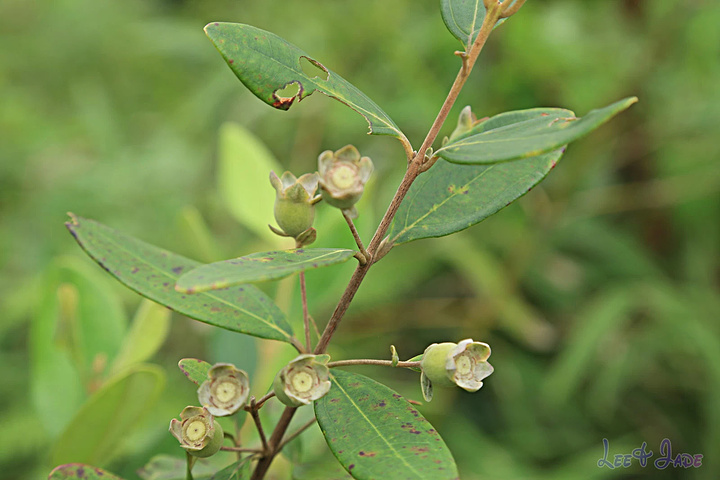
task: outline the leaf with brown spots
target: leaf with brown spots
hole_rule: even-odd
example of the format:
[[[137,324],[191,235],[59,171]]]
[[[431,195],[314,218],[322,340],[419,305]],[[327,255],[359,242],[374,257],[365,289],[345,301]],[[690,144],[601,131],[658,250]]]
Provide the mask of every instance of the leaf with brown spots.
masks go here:
[[[297,249],[256,253],[238,258],[218,262],[201,266],[186,273],[179,278],[176,287],[177,291],[192,294],[242,284],[281,279],[290,275],[308,270],[342,263],[352,258],[355,252],[347,249],[320,248]]]
[[[371,134],[394,136],[406,143],[406,137],[388,115],[368,97],[354,86],[300,49],[274,34],[249,25],[213,22],[205,26],[205,32],[221,54],[235,74],[252,93],[269,105],[282,110],[288,110],[296,99],[300,102],[316,90],[343,103],[362,115],[369,124]],[[284,93],[288,86],[295,86],[296,92]]]
[[[71,463],[58,466],[49,474],[48,480],[67,480],[71,479],[78,480],[123,480],[122,478],[101,469],[87,465],[76,463]]]
[[[264,338],[293,343],[292,331],[283,314],[267,295],[252,285],[248,285],[192,295],[180,293],[175,290],[175,284],[182,274],[198,267],[200,263],[151,245],[117,231],[97,222],[70,214],[72,220],[65,224],[83,249],[102,267],[122,283],[143,296],[196,320],[229,330]]]
[[[208,372],[212,366],[209,363],[195,358],[185,358],[178,361],[178,366],[187,378],[194,383],[198,385],[202,384],[208,377]]]
[[[365,376],[334,369],[331,375],[332,386],[327,395],[316,401],[314,405],[317,421],[331,450],[338,460],[354,478],[367,480],[384,478],[396,480],[422,479],[429,480],[452,480],[458,478],[457,468],[449,450],[437,432],[412,404],[391,389]]]

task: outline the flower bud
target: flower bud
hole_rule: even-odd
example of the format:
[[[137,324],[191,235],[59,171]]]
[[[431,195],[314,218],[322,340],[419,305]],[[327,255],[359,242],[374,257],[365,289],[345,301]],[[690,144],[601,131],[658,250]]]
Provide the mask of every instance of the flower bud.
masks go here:
[[[171,434],[177,438],[181,445],[187,452],[196,457],[208,457],[217,453],[222,445],[224,433],[221,427],[206,408],[188,406],[180,413],[181,421],[174,419],[171,420],[169,430]]]
[[[491,374],[494,369],[487,361],[492,351],[488,344],[480,342],[474,342],[470,338],[456,344],[447,342],[428,346],[423,355],[421,366],[426,381],[438,386],[449,386],[456,385],[470,392],[474,392],[480,389],[483,384],[482,380]]]
[[[198,397],[201,404],[214,416],[227,416],[234,413],[244,406],[249,394],[249,382],[248,375],[244,371],[236,369],[234,365],[223,363],[219,363],[212,366],[208,372],[208,379],[202,383],[198,390]]]
[[[329,390],[331,386],[329,379],[329,369],[325,364],[330,357],[324,356],[317,356],[309,354],[302,354],[297,357],[277,373],[273,385],[273,389],[278,399],[287,406],[298,407],[307,404],[324,396]]]
[[[350,210],[351,216],[358,216],[353,207],[362,196],[365,184],[369,178],[374,168],[371,159],[367,157],[361,157],[357,148],[352,145],[348,145],[333,153],[329,150],[322,152],[318,159],[318,172],[320,176],[319,183],[323,200],[335,207],[344,210]]]
[[[270,181],[276,192],[276,199],[274,207],[274,216],[282,232],[278,232],[271,227],[275,233],[295,238],[307,230],[312,226],[315,214],[314,199],[318,184],[318,177],[317,173],[305,174],[298,178],[291,173],[286,171],[279,179],[274,172],[270,172]]]

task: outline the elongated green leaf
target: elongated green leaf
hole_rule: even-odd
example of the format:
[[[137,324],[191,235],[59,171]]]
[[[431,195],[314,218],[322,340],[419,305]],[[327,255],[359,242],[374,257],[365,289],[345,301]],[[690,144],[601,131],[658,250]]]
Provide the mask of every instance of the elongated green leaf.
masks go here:
[[[438,237],[454,233],[476,224],[497,212],[526,193],[543,179],[557,163],[565,150],[559,150],[551,153],[512,162],[501,163],[493,165],[457,165],[440,160],[426,173],[413,183],[409,192],[399,208],[389,233],[390,238],[396,245],[423,238]]]
[[[313,249],[297,249],[256,253],[238,258],[214,263],[199,267],[181,276],[176,285],[176,290],[187,293],[193,293],[225,288],[235,285],[281,279],[295,273],[345,262],[354,256],[354,251],[346,249],[315,248]]]
[[[130,330],[124,340],[120,351],[112,367],[112,372],[116,373],[134,364],[144,362],[154,355],[164,342],[169,331],[171,312],[165,307],[149,300],[143,300],[137,311]]]
[[[314,407],[318,423],[333,454],[355,479],[373,479],[386,478],[395,480],[416,479],[438,480],[459,478],[452,455],[438,433],[411,404],[393,390],[365,376],[334,369],[331,375],[332,386],[328,394],[315,402]]]
[[[390,135],[405,140],[404,135],[386,113],[363,93],[351,84],[300,49],[275,34],[245,24],[223,23],[214,22],[207,25],[204,30],[235,74],[249,90],[266,103],[276,108],[284,110],[288,110],[296,98],[300,101],[311,94],[316,90],[347,105],[362,115],[368,121],[371,134]],[[299,89],[296,95],[284,97],[276,93],[292,84],[296,85]],[[312,76],[304,73],[302,62],[309,62],[309,67],[318,71]]]
[[[211,480],[244,480],[250,478],[251,470],[251,464],[248,457],[234,463],[215,473],[211,478]]]
[[[105,385],[93,394],[76,415],[57,441],[52,452],[53,464],[76,462],[103,465],[111,460],[125,436],[135,428],[144,414],[152,407],[164,386],[165,376],[161,368],[151,365],[140,365],[128,371]]]
[[[181,370],[189,380],[198,385],[202,384],[207,379],[209,370],[212,366],[207,362],[193,358],[184,358],[179,361],[178,365]]]
[[[283,240],[269,230],[268,225],[273,219],[273,207],[276,193],[268,179],[270,171],[274,171],[279,177],[282,173],[283,169],[273,155],[263,143],[250,132],[237,124],[227,123],[221,127],[219,140],[217,182],[219,191],[229,212],[247,228],[264,240],[277,245]]]
[[[582,118],[577,118],[570,110],[556,109],[535,109],[504,113],[481,123],[468,134],[454,139],[436,152],[438,156],[453,163],[472,164],[482,164],[495,163],[531,157],[553,151],[587,134],[637,102],[637,97],[630,97],[600,109],[592,111]]]
[[[87,480],[122,480],[121,478],[106,471],[92,466],[76,463],[57,466],[49,475],[48,480],[64,480],[68,479]]]
[[[486,11],[483,0],[441,0],[441,10],[443,21],[448,29],[463,45],[466,48],[474,42],[482,26]],[[496,23],[496,27],[506,20],[502,19]]]
[[[85,251],[107,271],[125,285],[152,300],[196,320],[230,330],[273,340],[290,341],[292,337],[291,328],[280,311],[267,296],[254,286],[248,285],[225,290],[193,295],[180,294],[173,287],[181,274],[197,267],[199,263],[176,254],[145,243],[94,221],[71,215],[72,221],[65,224]]]

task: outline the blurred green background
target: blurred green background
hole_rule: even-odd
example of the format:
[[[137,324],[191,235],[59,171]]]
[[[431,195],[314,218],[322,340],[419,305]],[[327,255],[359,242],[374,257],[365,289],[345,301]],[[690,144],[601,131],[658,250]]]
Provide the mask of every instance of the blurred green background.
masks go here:
[[[463,479],[719,478],[720,474],[720,200],[720,3],[711,1],[650,0],[529,0],[520,13],[495,31],[442,134],[448,134],[461,107],[469,103],[480,116],[536,106],[568,107],[579,114],[634,94],[641,102],[590,136],[571,145],[557,169],[537,189],[489,220],[454,236],[399,246],[372,270],[334,340],[335,358],[388,358],[391,343],[405,359],[422,352],[428,343],[471,337],[492,344],[495,371],[478,394],[443,389],[423,411],[453,450]],[[139,309],[140,298],[117,283],[86,258],[63,226],[67,210],[92,218],[157,245],[208,262],[282,245],[242,223],[229,200],[235,195],[252,205],[258,199],[232,187],[232,167],[245,159],[232,144],[233,122],[258,136],[283,166],[297,174],[315,169],[318,152],[352,143],[375,161],[377,173],[361,208],[360,233],[368,240],[403,173],[404,156],[397,140],[370,136],[361,116],[318,93],[284,113],[265,106],[238,82],[201,31],[205,23],[218,20],[251,24],[286,37],[364,91],[419,145],[457,72],[459,43],[445,30],[436,0],[183,1],[3,0],[0,4],[0,312],[0,469],[6,479],[44,479],[56,460],[75,459],[66,431],[90,394],[103,386],[116,366],[130,320],[164,316]],[[290,351],[284,346],[217,331],[174,314],[168,330],[154,333],[160,342],[142,358],[157,366],[134,366],[165,385],[159,401],[95,461],[128,479],[157,452],[183,457],[166,429],[170,419],[194,401],[194,388],[174,366],[182,356],[233,362],[250,373],[259,396]],[[611,453],[628,453],[645,441],[658,458],[661,439],[671,438],[674,453],[705,454],[701,469],[598,468],[603,438],[609,438]],[[308,274],[312,314],[322,324],[328,317],[353,268],[350,264]],[[322,441],[316,429],[286,453],[306,465],[294,472],[296,478],[323,478]],[[320,209],[318,246],[352,247],[352,241],[336,211]],[[356,371],[379,378],[408,397],[421,398],[416,373],[356,367]],[[264,286],[297,323],[298,293],[293,281]],[[282,459],[273,474],[279,479],[291,473]],[[154,396],[146,389],[142,398],[125,398],[127,404],[140,404]],[[71,352],[82,341],[92,343],[79,358]],[[42,365],[55,365],[58,373],[48,376]],[[108,343],[102,352],[94,338]]]

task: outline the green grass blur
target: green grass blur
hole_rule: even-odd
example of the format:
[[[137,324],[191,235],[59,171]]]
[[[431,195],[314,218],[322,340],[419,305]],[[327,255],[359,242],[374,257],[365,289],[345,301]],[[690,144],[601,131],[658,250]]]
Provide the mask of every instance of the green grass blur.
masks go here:
[[[547,180],[519,201],[476,227],[449,237],[399,246],[371,272],[334,340],[336,358],[387,358],[394,343],[404,359],[422,352],[428,343],[471,337],[492,344],[494,372],[480,392],[440,391],[423,411],[452,449],[464,479],[569,479],[642,478],[714,479],[720,476],[720,146],[720,3],[708,1],[654,0],[529,0],[520,13],[495,31],[442,134],[450,134],[459,109],[468,103],[479,116],[538,106],[567,107],[579,114],[634,94],[641,102],[589,136],[573,144]],[[64,255],[95,269],[62,225],[68,210],[205,262],[266,249],[254,234],[234,220],[216,188],[218,131],[225,122],[239,123],[263,140],[283,165],[297,174],[315,170],[318,152],[352,143],[373,159],[377,172],[358,224],[364,239],[370,237],[402,174],[404,159],[400,144],[392,138],[367,136],[366,122],[352,110],[317,93],[284,113],[262,104],[237,81],[201,30],[206,23],[217,20],[252,24],[287,38],[365,92],[419,145],[457,73],[459,43],[445,30],[436,0],[183,1],[3,0],[0,4],[0,292],[0,470],[7,479],[44,478],[51,469],[50,452],[57,435],[43,423],[31,400],[28,335],[46,291],[46,271]],[[193,401],[193,389],[173,365],[184,355],[233,362],[262,378],[274,375],[257,358],[281,347],[204,329],[176,314],[168,340],[152,361],[165,367],[169,379],[162,401],[108,468],[128,478],[156,452],[182,455],[166,430],[169,419]],[[628,453],[645,441],[658,458],[661,439],[670,437],[675,453],[705,454],[701,469],[598,469],[603,437],[610,439],[611,453]],[[312,312],[321,324],[328,317],[350,273],[339,267],[331,272],[308,273]],[[356,367],[414,399],[421,398],[416,374]],[[136,309],[140,298],[107,278],[107,290],[120,298],[127,316]],[[318,246],[352,247],[352,238],[345,232],[324,236],[320,229]],[[297,292],[281,286],[276,293],[288,310],[297,312]]]

